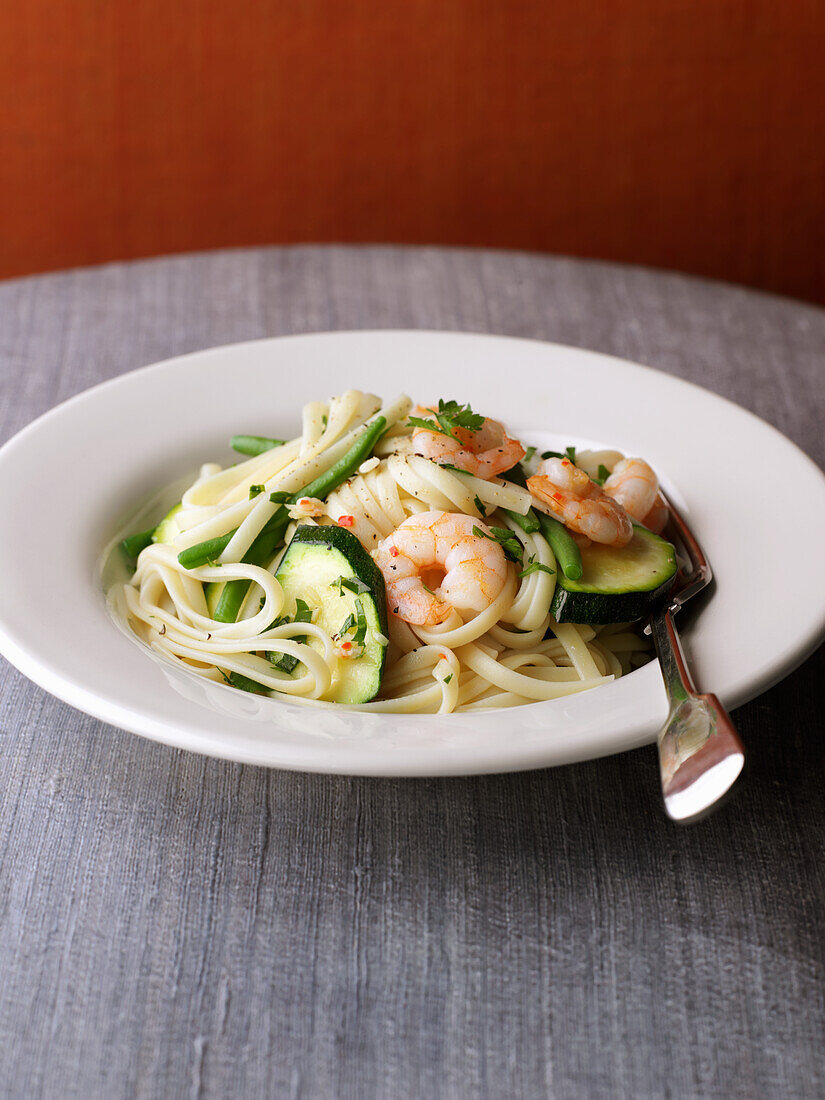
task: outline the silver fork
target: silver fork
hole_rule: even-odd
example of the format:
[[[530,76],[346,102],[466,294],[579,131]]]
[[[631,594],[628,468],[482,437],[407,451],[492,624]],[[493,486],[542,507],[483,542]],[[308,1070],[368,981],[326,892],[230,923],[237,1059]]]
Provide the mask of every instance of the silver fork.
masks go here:
[[[666,499],[670,512],[670,533],[677,548],[689,564],[687,569],[680,567],[677,590],[650,617],[646,629],[652,636],[670,704],[669,718],[658,736],[660,775],[665,809],[671,820],[687,823],[702,817],[725,795],[739,775],[744,764],[744,748],[729,716],[716,696],[697,693],[672,618],[681,606],[711,582],[712,571],[699,543],[676,508]]]

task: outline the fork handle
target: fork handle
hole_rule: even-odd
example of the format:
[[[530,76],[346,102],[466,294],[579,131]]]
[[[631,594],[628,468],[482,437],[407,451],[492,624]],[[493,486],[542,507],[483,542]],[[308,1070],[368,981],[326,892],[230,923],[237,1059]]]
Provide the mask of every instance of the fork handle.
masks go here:
[[[744,766],[744,748],[729,716],[715,694],[697,694],[688,668],[670,609],[664,608],[650,619],[651,633],[662,672],[670,706],[668,719],[659,736],[658,743],[661,784],[666,811],[673,820],[685,822],[703,815],[729,790]]]

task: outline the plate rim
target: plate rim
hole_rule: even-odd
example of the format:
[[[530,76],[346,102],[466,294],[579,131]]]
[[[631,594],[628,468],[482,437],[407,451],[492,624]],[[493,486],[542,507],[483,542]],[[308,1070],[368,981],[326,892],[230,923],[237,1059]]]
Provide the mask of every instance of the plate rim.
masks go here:
[[[214,345],[153,362],[105,379],[46,410],[8,439],[0,448],[0,473],[9,454],[51,420],[62,417],[75,406],[141,376],[169,371],[188,361],[229,354],[265,345],[371,337],[458,339],[474,339],[510,344],[519,343],[617,364],[637,372],[645,372],[694,391],[753,421],[762,430],[767,430],[819,475],[825,495],[825,474],[810,456],[776,427],[734,401],[692,381],[650,366],[601,351],[534,338],[466,330],[369,328],[279,335]],[[27,677],[54,696],[93,717],[161,743],[221,758],[288,769],[363,775],[447,775],[524,769],[568,762],[564,760],[537,763],[535,747],[493,767],[483,765],[475,769],[465,763],[458,767],[411,767],[408,762],[402,771],[380,767],[366,770],[361,763],[348,769],[339,762],[333,769],[311,758],[294,762],[250,759],[250,753],[224,744],[217,748],[195,743],[175,725],[161,729],[110,699],[90,692],[31,653],[12,636],[0,616],[0,652]],[[819,620],[770,670],[725,700],[732,709],[768,690],[795,669],[816,649],[825,634],[825,610]],[[589,751],[581,744],[569,758],[569,762],[617,752],[654,740],[655,732],[646,731],[634,737],[627,732],[621,745]],[[387,715],[405,726],[416,715]],[[524,709],[494,711],[498,715],[515,713]],[[266,700],[276,706],[282,706],[279,700]],[[531,704],[531,711],[547,704]],[[638,678],[643,669],[632,674]]]

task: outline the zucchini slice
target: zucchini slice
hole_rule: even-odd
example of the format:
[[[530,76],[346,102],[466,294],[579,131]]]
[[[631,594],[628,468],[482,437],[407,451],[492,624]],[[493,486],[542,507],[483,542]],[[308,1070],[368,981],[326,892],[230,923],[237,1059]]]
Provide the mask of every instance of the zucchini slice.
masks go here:
[[[153,543],[164,543],[171,542],[174,537],[181,532],[176,517],[182,506],[179,501],[167,514],[160,522],[155,529],[152,538]]]
[[[209,616],[214,618],[219,601],[226,582],[207,582],[204,586],[204,593],[207,605],[207,609]]]
[[[298,599],[303,600],[314,613],[312,621],[352,648],[353,656],[339,656],[331,687],[324,700],[351,704],[367,702],[379,691],[386,656],[388,632],[385,586],[382,574],[354,534],[339,526],[298,526],[275,574],[285,592],[284,614],[294,617]]]
[[[551,611],[558,622],[589,623],[603,624],[636,621],[647,616],[656,602],[665,596],[675,583],[677,565],[674,546],[642,526],[634,524],[634,533],[630,542],[620,549],[594,543],[581,551],[583,571],[580,579],[572,580],[559,571]]]

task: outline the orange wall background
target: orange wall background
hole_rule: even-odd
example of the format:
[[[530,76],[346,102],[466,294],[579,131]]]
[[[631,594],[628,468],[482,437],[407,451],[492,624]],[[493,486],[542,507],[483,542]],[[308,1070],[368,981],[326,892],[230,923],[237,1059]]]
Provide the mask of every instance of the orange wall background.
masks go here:
[[[229,245],[305,241],[391,241],[506,246],[647,263],[730,279],[811,299],[825,301],[825,5],[814,0],[642,0],[557,3],[547,0],[160,0],[8,0],[0,10],[0,276],[122,258]]]

